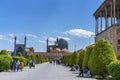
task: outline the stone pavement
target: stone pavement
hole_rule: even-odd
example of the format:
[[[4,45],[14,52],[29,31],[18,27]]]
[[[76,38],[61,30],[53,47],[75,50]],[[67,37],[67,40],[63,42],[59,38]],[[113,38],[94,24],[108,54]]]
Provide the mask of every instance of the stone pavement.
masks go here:
[[[94,80],[96,79],[88,78],[77,77],[75,76],[79,75],[74,73],[70,71],[69,72],[70,68],[62,66],[63,65],[57,65],[46,63],[42,63],[44,64],[40,64],[36,65],[36,67],[37,68],[33,69],[34,68],[30,69],[27,67],[24,68],[23,72],[19,71],[20,72],[0,72],[0,80]]]

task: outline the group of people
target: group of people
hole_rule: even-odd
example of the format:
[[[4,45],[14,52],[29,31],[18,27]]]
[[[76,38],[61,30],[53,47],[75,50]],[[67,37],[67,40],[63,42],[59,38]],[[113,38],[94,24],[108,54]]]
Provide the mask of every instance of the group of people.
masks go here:
[[[10,70],[15,72],[16,71],[22,70],[20,71],[22,71],[24,67],[24,62],[22,61],[16,60],[18,61],[14,60],[11,60],[10,65]],[[35,68],[35,61],[31,60],[29,62],[29,68],[33,68],[31,67]]]
[[[49,62],[49,63],[53,63],[54,65],[59,64],[61,64],[61,61],[57,59],[52,59],[54,60],[50,59]]]
[[[74,64],[71,69],[70,71],[79,71],[79,65]]]
[[[86,78],[91,77],[90,71],[88,67],[86,67],[88,66],[84,67],[84,69],[80,69],[79,71],[79,75],[78,76],[84,77],[88,77]]]
[[[84,69],[80,69],[79,66],[80,65],[73,65],[73,68],[72,66],[71,71],[77,71],[78,73],[78,77],[88,77],[86,78],[91,77],[90,71],[88,67],[86,66],[85,65]]]
[[[24,67],[24,63],[25,62],[21,61],[17,60],[19,61],[13,60],[10,62],[10,70],[15,72],[16,71],[22,70],[20,71],[22,71]]]
[[[29,62],[29,68],[33,68],[31,67],[35,68],[35,61],[31,60]]]

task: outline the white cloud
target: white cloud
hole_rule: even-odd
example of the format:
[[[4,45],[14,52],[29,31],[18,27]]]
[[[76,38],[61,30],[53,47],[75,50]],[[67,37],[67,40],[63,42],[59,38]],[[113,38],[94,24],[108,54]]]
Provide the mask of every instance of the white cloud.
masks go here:
[[[71,29],[71,30],[63,32],[61,33],[66,34],[67,34],[79,37],[91,37],[91,36],[96,34],[93,32],[81,29]]]
[[[58,39],[62,38],[68,41],[71,40],[69,37],[58,36],[58,37],[54,38],[56,37],[51,37],[47,38],[49,39],[49,42],[55,42],[57,38],[60,38]],[[44,36],[42,39],[42,41],[45,41],[46,43],[47,37]]]
[[[15,42],[11,39],[8,39],[6,36],[0,35],[0,40],[4,40],[12,43]],[[9,36],[10,36],[10,35],[9,34]],[[11,34],[11,36],[12,36],[12,35]]]
[[[46,41],[44,40],[38,40],[38,42],[42,43],[46,43]]]
[[[9,42],[14,43],[14,40],[10,39],[9,39],[5,38],[7,39],[3,39]],[[18,41],[17,40],[17,42],[18,42]]]
[[[47,40],[47,37],[45,36],[42,37],[43,40]]]
[[[31,34],[26,34],[26,36],[34,38],[38,38],[38,36]]]
[[[63,37],[59,36],[58,38],[61,38],[66,40],[68,41],[72,40],[68,37]]]
[[[49,38],[45,36],[43,36],[42,39],[38,40],[38,42],[42,43],[46,43],[47,38],[49,41],[49,43],[52,43],[56,41],[56,38],[52,37],[49,37]]]
[[[51,38],[50,36],[49,41],[54,42],[56,41],[56,38],[52,37]]]
[[[31,42],[30,43],[34,41],[30,40],[27,40],[27,42]]]
[[[14,43],[14,39],[10,39],[6,37],[5,36],[3,40],[7,41],[11,43]],[[20,41],[16,40],[17,43]]]
[[[3,35],[0,35],[0,40],[4,39]]]
[[[14,38],[16,36],[13,34],[9,34],[10,37]]]

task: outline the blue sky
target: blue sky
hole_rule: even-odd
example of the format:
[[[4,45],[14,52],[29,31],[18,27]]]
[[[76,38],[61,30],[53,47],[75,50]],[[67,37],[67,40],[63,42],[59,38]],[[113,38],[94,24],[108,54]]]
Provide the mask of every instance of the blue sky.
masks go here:
[[[6,49],[12,51],[14,50],[14,46],[13,41],[14,36],[17,36],[17,42],[18,44],[22,44],[24,39],[25,34],[27,37],[27,47],[34,47],[35,51],[46,51],[46,41],[45,43],[46,38],[49,38],[50,40],[50,44],[54,44],[53,43],[56,37],[61,37],[67,40],[69,44],[69,50],[72,51],[84,48],[88,45],[94,43],[94,33],[95,21],[93,15],[93,14],[96,10],[101,4],[104,0],[0,0],[0,50],[2,49]]]

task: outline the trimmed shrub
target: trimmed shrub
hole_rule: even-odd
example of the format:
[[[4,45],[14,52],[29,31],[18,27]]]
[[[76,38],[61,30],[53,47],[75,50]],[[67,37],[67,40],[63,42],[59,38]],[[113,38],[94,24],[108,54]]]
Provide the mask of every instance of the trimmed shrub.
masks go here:
[[[0,71],[9,70],[10,68],[10,61],[12,60],[11,56],[4,54],[6,55],[0,55]]]
[[[30,60],[36,61],[34,62],[37,64],[41,62],[47,62],[48,60],[48,58],[42,57],[39,55],[34,55],[30,54],[32,55],[27,55],[26,57],[28,64]]]
[[[48,58],[42,57],[41,58],[41,62],[48,62]]]
[[[61,62],[65,64],[65,55],[63,55],[60,60],[61,60]]]
[[[82,49],[83,50],[80,50],[78,57],[77,62],[80,68],[82,69],[82,67],[84,56],[86,51]]]
[[[35,61],[36,63],[35,56],[33,55],[29,55],[31,56],[31,60]]]
[[[111,76],[112,74],[113,80],[120,80],[120,61],[114,61],[116,62],[112,62],[108,67],[108,71]]]
[[[87,47],[86,48],[86,52],[84,56],[82,67],[84,70],[85,67],[89,67],[88,66],[89,57],[92,52],[92,50],[93,50],[95,45],[94,44]]]
[[[28,54],[25,58],[27,59],[27,64],[29,64],[30,59],[31,61],[31,56],[29,55]]]
[[[42,58],[38,55],[35,55],[36,63],[38,64],[40,62],[40,58]]]
[[[22,53],[20,52],[18,52],[17,56],[18,56],[22,57]]]
[[[29,55],[28,54],[25,58],[28,60],[31,60],[31,56]]]
[[[6,50],[1,50],[0,53],[0,55],[8,55],[8,51]]]
[[[70,60],[72,65],[77,64],[78,54],[79,53],[75,52],[71,55],[71,60]]]
[[[68,55],[63,55],[61,59],[61,62],[64,63],[64,64],[72,67],[71,60],[72,55],[70,54]]]
[[[72,54],[68,55],[66,59],[66,64],[67,62],[68,66],[72,67],[73,66],[72,59]]]
[[[115,54],[115,53],[112,47],[106,40],[102,39],[100,40],[96,43],[94,48],[89,58],[88,65],[89,70],[90,68],[91,73],[93,76],[96,75],[103,75],[108,73],[107,66],[112,62],[116,61],[117,60]]]

